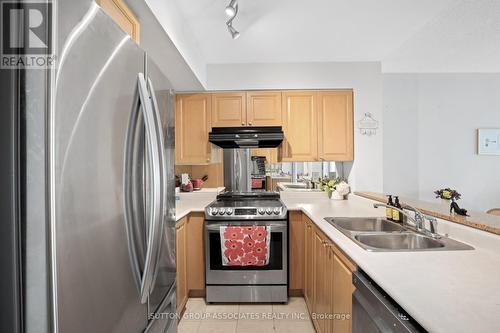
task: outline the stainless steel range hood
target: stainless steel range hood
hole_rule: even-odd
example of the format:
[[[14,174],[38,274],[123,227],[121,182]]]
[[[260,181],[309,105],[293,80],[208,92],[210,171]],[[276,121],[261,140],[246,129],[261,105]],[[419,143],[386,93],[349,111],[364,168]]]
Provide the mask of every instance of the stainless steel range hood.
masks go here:
[[[279,146],[284,139],[284,135],[281,126],[269,126],[267,127],[214,127],[209,134],[209,141],[214,144],[222,148],[274,148]]]

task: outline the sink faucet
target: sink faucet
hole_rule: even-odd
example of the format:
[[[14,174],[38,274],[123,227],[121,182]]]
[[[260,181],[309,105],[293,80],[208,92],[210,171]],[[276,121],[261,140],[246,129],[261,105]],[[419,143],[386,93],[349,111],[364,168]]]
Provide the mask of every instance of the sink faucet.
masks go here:
[[[297,180],[299,181],[297,182],[302,182],[306,184],[306,188],[308,189],[312,189],[314,188],[314,184],[310,179],[306,178],[303,176]]]
[[[373,208],[384,207],[396,210],[405,216],[415,224],[415,228],[417,231],[422,233],[433,238],[441,238],[441,236],[436,233],[436,226],[437,222],[436,218],[427,215],[423,213],[414,207],[406,204],[402,204],[402,209],[392,206],[385,204],[379,203],[375,203]],[[427,229],[425,225],[425,220],[428,220],[430,223],[430,230]],[[404,210],[414,211],[415,217],[412,216]]]

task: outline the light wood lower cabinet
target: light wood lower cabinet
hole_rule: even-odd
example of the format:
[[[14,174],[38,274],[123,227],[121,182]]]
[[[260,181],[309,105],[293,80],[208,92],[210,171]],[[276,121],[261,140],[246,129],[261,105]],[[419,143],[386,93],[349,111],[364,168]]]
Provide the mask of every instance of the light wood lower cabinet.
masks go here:
[[[200,297],[205,295],[205,254],[204,243],[204,213],[192,213],[188,216],[187,231],[187,278],[187,287],[189,296]]]
[[[303,295],[312,318],[317,333],[350,333],[352,329],[352,293],[354,289],[352,282],[352,272],[356,270],[356,265],[304,214],[298,211],[289,211],[289,292],[291,296]],[[205,295],[205,265],[203,228],[204,222],[204,213],[192,213],[177,222],[176,228],[177,288],[177,313],[181,313],[189,296],[196,296],[201,297]]]
[[[189,296],[197,297],[201,297],[205,296],[205,279],[204,232],[204,213],[192,213],[176,222],[176,251],[177,271],[176,275],[177,287],[177,313],[181,314],[185,306]]]
[[[186,275],[187,273],[186,238],[186,230],[187,218],[185,217],[176,223],[176,267],[176,306],[178,315],[180,315],[187,301],[188,295]]]
[[[315,324],[317,332],[326,332],[325,327],[325,321],[323,317],[326,313],[329,313],[328,308],[328,301],[327,292],[325,289],[327,277],[326,272],[326,261],[327,247],[326,249],[324,237],[315,229],[314,236],[314,252],[313,256],[314,260],[313,264],[314,268],[313,288],[314,300],[312,308],[312,311],[316,318],[313,317],[313,323]]]
[[[307,305],[310,310],[313,308],[314,300],[314,293],[313,295],[314,287],[314,280],[313,270],[314,256],[314,233],[312,221],[306,216],[302,215],[304,222],[304,266],[305,270],[304,275],[304,297]],[[294,260],[293,258],[290,260]]]
[[[354,287],[352,283],[352,273],[355,269],[355,266],[351,263],[342,260],[340,256],[331,251],[333,261],[328,264],[332,269],[333,282],[332,289],[332,296],[333,314],[341,316],[337,320],[333,320],[333,332],[352,332],[352,320],[350,320],[352,313],[352,292],[354,291]]]
[[[354,289],[352,282],[352,272],[356,270],[356,265],[339,249],[330,240],[307,216],[301,213],[291,211],[290,216],[290,262],[303,261],[303,294],[317,333],[350,333],[352,329],[351,315],[352,311],[352,293]],[[302,220],[303,230],[303,257],[296,252],[301,246],[293,243],[301,238],[292,237],[294,232],[294,224]],[[301,265],[296,263],[291,266],[292,272],[290,276],[290,284],[297,288],[299,273],[292,271]],[[295,214],[302,214],[301,219]]]
[[[291,211],[289,214],[289,243],[290,257],[294,260],[290,260],[289,277],[289,294],[292,296],[302,296],[304,287],[304,276],[305,272],[304,265],[304,233],[305,235],[304,225],[302,219],[302,213],[298,211]]]

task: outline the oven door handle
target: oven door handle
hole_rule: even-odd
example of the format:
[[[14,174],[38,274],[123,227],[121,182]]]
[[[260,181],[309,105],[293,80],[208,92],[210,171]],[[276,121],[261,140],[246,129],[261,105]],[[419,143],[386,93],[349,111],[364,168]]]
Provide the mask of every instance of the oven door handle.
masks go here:
[[[280,224],[268,224],[263,226],[268,227],[270,227],[270,231],[273,232],[282,232],[286,231],[287,227],[286,225]],[[230,226],[232,225],[221,224],[218,224],[214,225],[206,225],[205,228],[208,231],[220,231],[220,227],[226,226]],[[246,225],[240,225],[244,227]]]

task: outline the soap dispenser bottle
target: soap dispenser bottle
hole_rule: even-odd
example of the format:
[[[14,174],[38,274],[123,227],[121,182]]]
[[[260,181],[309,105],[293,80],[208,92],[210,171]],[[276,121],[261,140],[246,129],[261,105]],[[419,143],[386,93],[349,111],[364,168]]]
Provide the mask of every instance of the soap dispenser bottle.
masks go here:
[[[393,216],[392,216],[394,221],[400,223],[404,222],[403,221],[403,217],[402,214],[398,211],[394,209],[392,211]],[[402,209],[402,207],[399,201],[399,200],[398,196],[395,196],[394,207],[401,209]]]
[[[389,207],[386,207],[386,218],[389,220],[393,220],[393,209]],[[392,195],[388,195],[388,200],[387,205],[392,207],[394,204],[392,200]]]

